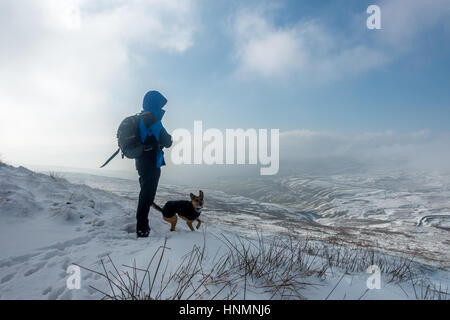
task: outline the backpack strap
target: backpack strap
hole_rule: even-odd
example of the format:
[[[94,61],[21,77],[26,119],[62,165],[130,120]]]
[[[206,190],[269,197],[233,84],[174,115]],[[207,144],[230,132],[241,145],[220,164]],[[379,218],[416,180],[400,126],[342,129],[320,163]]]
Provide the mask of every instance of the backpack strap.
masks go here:
[[[144,143],[147,136],[154,136],[157,142],[159,142],[160,134],[161,130],[165,130],[164,129],[160,120],[152,124],[147,128],[142,118],[140,118],[139,127],[141,142]]]
[[[149,128],[146,127],[143,119],[142,118],[140,119],[139,128],[141,139],[141,141],[143,144],[147,136],[151,136],[153,135],[158,143],[159,143],[161,130],[165,130],[165,129],[162,125],[161,121],[158,121],[150,125]],[[156,157],[157,155],[156,163],[156,167],[159,168],[164,165],[164,154],[162,150],[158,148],[158,150],[156,150]]]

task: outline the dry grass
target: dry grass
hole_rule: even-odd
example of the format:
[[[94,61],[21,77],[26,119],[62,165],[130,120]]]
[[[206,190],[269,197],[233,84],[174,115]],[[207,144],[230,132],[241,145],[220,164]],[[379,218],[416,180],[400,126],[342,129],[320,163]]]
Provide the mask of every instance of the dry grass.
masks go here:
[[[48,174],[54,181],[58,181],[63,179],[63,174],[59,172],[51,171],[50,170]]]
[[[258,234],[257,242],[237,237],[232,239],[222,234],[219,239],[227,246],[228,252],[225,256],[228,261],[234,274],[238,277],[238,281],[244,281],[244,298],[245,300],[246,288],[247,283],[251,283],[255,288],[263,289],[266,293],[270,294],[270,299],[304,299],[300,291],[307,286],[315,285],[307,280],[310,277],[322,278],[325,274],[327,270],[327,265],[321,264],[317,257],[317,253],[312,251],[309,243],[301,241],[292,237],[278,237],[271,239],[267,242],[261,234]]]
[[[233,299],[237,295],[235,283],[229,278],[220,290],[212,291],[212,280],[220,281],[221,277],[225,276],[227,262],[220,259],[206,270],[203,264],[205,256],[205,246],[202,247],[194,246],[192,250],[185,255],[174,271],[168,273],[167,269],[168,265],[168,260],[163,268],[164,256],[167,250],[171,250],[167,246],[167,237],[163,245],[157,249],[151,258],[149,263],[145,269],[137,268],[135,262],[132,266],[122,265],[126,271],[120,272],[109,256],[107,256],[113,270],[107,270],[103,259],[101,262],[103,270],[99,272],[80,266],[79,267],[97,274],[104,278],[107,282],[110,289],[109,293],[91,286],[91,288],[97,291],[102,295],[102,299],[121,300],[157,300],[162,299],[171,300],[208,299],[212,300],[222,293],[221,299]]]
[[[397,258],[363,248],[352,248],[302,239],[291,236],[266,238],[259,234],[256,240],[251,240],[240,237],[229,237],[223,234],[216,236],[225,246],[225,252],[218,253],[211,259],[206,257],[206,235],[205,233],[203,246],[195,246],[182,259],[178,266],[169,272],[165,253],[169,250],[166,239],[163,245],[156,250],[146,268],[138,268],[135,261],[132,266],[122,265],[125,271],[120,271],[108,255],[109,271],[102,259],[102,271],[95,271],[79,266],[103,277],[108,282],[109,292],[92,287],[101,294],[103,299],[121,300],[166,299],[170,300],[213,299],[229,300],[234,299],[247,299],[249,293],[264,293],[268,299],[305,299],[302,293],[309,286],[316,286],[328,276],[337,273],[342,275],[339,281],[329,293],[327,299],[347,274],[365,272],[369,266],[375,265],[379,267],[387,282],[397,284],[405,293],[406,297],[410,298],[400,285],[410,283],[414,289],[414,298],[419,299],[448,299],[448,289],[432,284],[417,268],[412,260]],[[367,291],[359,298],[364,297]]]

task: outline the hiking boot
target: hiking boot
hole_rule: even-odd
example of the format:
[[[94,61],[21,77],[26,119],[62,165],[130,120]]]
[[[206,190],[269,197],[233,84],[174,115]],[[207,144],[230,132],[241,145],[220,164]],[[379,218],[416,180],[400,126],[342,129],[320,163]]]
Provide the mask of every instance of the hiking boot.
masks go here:
[[[137,231],[137,238],[147,238],[149,236],[150,230],[146,231],[142,231],[141,230]]]

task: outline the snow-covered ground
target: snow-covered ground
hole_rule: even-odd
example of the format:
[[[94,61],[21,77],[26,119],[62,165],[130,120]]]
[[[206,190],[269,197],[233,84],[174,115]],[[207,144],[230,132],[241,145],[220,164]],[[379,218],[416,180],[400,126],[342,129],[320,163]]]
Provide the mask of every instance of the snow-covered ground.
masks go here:
[[[415,172],[407,174],[403,172],[382,172],[358,174],[285,176],[277,178],[243,179],[222,179],[215,187],[230,193],[238,194],[254,199],[260,203],[269,203],[273,206],[278,205],[294,214],[294,219],[287,219],[288,215],[282,215],[275,224],[284,226],[303,216],[311,216],[316,225],[309,229],[305,223],[300,225],[294,221],[293,231],[303,235],[307,234],[328,241],[335,238],[344,243],[367,246],[400,254],[407,254],[445,268],[450,267],[450,174],[442,172]]]
[[[64,173],[62,178],[0,164],[0,299],[97,299],[103,296],[93,288],[107,292],[111,291],[109,285],[101,276],[87,270],[81,269],[81,290],[67,288],[68,268],[72,263],[101,272],[103,262],[110,271],[112,267],[109,256],[122,273],[134,265],[145,269],[156,251],[160,252],[166,238],[167,242],[162,264],[168,275],[185,262],[186,254],[197,248],[206,248],[199,276],[211,269],[221,256],[226,256],[229,247],[224,239],[256,243],[260,233],[267,243],[275,236],[295,236],[302,241],[308,239],[313,247],[322,248],[319,255],[310,248],[302,259],[309,258],[312,264],[325,265],[328,257],[324,256],[324,246],[332,250],[342,247],[349,252],[347,264],[351,264],[351,259],[364,259],[364,253],[352,255],[352,253],[372,249],[384,252],[379,262],[402,265],[402,259],[413,259],[403,280],[388,282],[390,275],[381,273],[381,289],[368,290],[366,282],[370,274],[360,270],[349,271],[342,263],[327,269],[321,274],[312,272],[304,275],[305,286],[300,290],[301,297],[309,299],[413,299],[417,297],[449,297],[445,293],[450,283],[450,236],[446,211],[450,207],[448,175],[427,176],[424,183],[416,177],[384,179],[377,177],[335,176],[328,179],[294,177],[251,185],[241,191],[238,186],[228,193],[209,188],[202,188],[206,198],[202,229],[191,233],[183,221],[179,221],[176,232],[171,233],[159,213],[152,210],[150,214],[151,236],[147,239],[135,239],[135,214],[138,186],[136,181],[74,173]],[[245,281],[233,281],[234,286],[224,287],[215,279],[201,284],[206,288],[192,297],[208,299],[217,294],[216,298],[223,299],[229,297],[255,299],[281,298],[280,293],[269,290],[261,278]],[[170,199],[187,199],[189,192],[199,192],[182,186],[160,185],[156,202],[161,204]],[[438,289],[442,294],[427,295],[423,292],[427,289]],[[419,278],[427,283],[425,287],[418,284]],[[163,287],[159,277],[156,286]],[[149,270],[155,271],[156,263]]]

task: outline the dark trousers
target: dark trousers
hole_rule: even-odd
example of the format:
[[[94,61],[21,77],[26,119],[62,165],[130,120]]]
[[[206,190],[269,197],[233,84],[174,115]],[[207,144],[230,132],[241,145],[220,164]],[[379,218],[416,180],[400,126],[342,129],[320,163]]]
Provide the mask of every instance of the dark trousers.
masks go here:
[[[161,172],[161,169],[143,165],[142,167],[138,165],[137,168],[139,176],[139,181],[141,189],[140,191],[138,204],[136,217],[137,221],[136,231],[140,231],[145,232],[150,230],[148,217],[150,208],[154,200]]]

